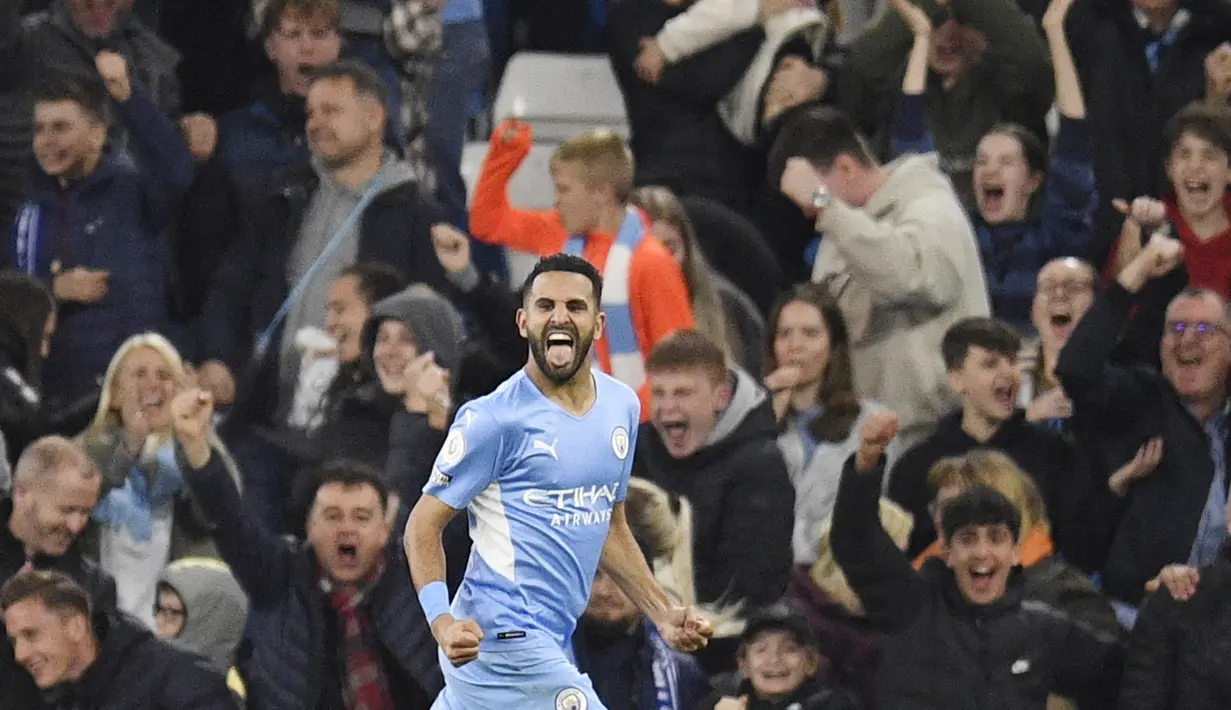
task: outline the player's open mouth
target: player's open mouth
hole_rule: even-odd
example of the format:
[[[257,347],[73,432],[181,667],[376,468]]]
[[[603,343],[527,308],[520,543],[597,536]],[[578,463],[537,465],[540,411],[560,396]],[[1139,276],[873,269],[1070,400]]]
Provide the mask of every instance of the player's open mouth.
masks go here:
[[[547,334],[545,341],[546,346],[545,353],[548,363],[554,367],[566,367],[573,362],[576,343],[574,337],[566,331],[555,331]]]

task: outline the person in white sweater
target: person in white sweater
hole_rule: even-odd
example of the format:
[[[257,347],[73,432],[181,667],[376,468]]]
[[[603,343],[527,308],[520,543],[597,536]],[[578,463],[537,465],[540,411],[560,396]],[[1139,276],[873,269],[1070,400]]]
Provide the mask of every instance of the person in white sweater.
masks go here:
[[[928,437],[939,419],[956,407],[939,349],[946,330],[959,319],[989,315],[987,288],[973,229],[947,177],[939,169],[936,154],[910,155],[881,167],[849,118],[829,107],[814,107],[796,115],[781,129],[778,139],[794,157],[788,160],[780,185],[781,191],[814,220],[817,232],[823,234],[813,273],[813,281],[824,285],[836,299],[849,329],[856,395],[881,402],[901,416],[901,445],[906,449]]]

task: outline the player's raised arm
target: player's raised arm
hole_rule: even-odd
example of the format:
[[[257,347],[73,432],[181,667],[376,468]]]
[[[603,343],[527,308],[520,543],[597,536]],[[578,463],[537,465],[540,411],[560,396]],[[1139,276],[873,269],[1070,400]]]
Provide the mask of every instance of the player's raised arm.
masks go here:
[[[628,525],[623,502],[614,504],[609,534],[600,559],[600,568],[612,577],[638,608],[655,626],[665,641],[678,650],[685,652],[693,652],[705,647],[712,632],[710,624],[693,608],[679,606],[670,598],[655,579]]]
[[[474,497],[490,485],[496,474],[501,446],[500,427],[489,413],[472,403],[464,406],[458,413],[435,463],[422,495],[409,516],[403,540],[412,579],[435,639],[452,663],[459,666],[476,659],[484,632],[473,620],[454,618],[451,612],[448,588],[445,582],[446,560],[442,540],[444,528],[460,510],[466,508]]]

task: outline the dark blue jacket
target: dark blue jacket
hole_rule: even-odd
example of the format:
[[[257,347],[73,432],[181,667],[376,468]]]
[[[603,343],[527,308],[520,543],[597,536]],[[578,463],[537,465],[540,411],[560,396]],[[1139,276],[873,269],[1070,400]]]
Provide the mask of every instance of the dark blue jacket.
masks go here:
[[[306,135],[306,105],[303,97],[278,93],[276,83],[270,81],[260,87],[254,102],[224,114],[219,120],[219,141],[216,155],[243,196],[257,195],[276,171],[307,162],[310,156]],[[386,127],[385,145],[396,152],[401,149],[392,127]]]
[[[306,112],[303,97],[277,95],[276,91],[267,91],[254,102],[223,115],[219,121],[219,140],[217,156],[242,195],[247,190],[261,187],[273,171],[307,161],[309,156],[306,138]]]
[[[245,665],[249,707],[264,710],[301,710],[318,708],[323,695],[330,692],[337,644],[336,618],[330,618],[319,582],[320,571],[315,552],[307,543],[277,537],[248,512],[220,456],[215,453],[203,469],[195,470],[179,457],[198,504],[215,527],[214,538],[220,553],[248,594],[250,602],[249,648]],[[397,710],[422,706],[411,699],[424,691],[429,703],[444,686],[437,658],[437,647],[414,590],[399,533],[393,533],[386,547],[386,570],[365,601],[378,638]],[[403,530],[410,511],[403,506],[393,530]],[[413,681],[419,689],[407,689],[403,680]]]
[[[655,679],[654,667],[656,655],[673,669],[677,696],[673,710],[693,710],[710,692],[711,686],[708,678],[695,658],[687,654],[670,649],[660,638],[651,638],[651,628],[644,621],[634,633],[637,638],[637,665],[634,669],[634,688],[631,694],[634,710],[656,710],[660,707]],[[588,653],[584,632],[580,623],[573,637],[573,649],[579,671],[593,675],[595,671]],[[610,704],[615,705],[608,698],[599,698]]]
[[[987,280],[993,314],[1025,332],[1033,332],[1030,317],[1038,271],[1051,259],[1068,256],[1085,258],[1092,242],[1094,213],[1097,205],[1093,168],[1093,134],[1088,121],[1061,117],[1059,133],[1055,139],[1040,204],[1036,205],[1035,216],[1026,222],[991,225],[982,222],[976,209],[968,209],[975,228]],[[896,114],[892,144],[896,156],[907,152],[923,153],[933,151],[932,139],[924,120],[922,97],[903,95]]]
[[[13,249],[16,267],[51,284],[54,264],[64,270],[80,267],[110,271],[107,296],[95,304],[64,303],[59,310],[59,323],[43,375],[44,389],[49,395],[74,396],[89,390],[123,340],[134,334],[165,327],[168,312],[167,285],[168,248],[162,234],[194,176],[193,161],[177,128],[141,87],[135,87],[132,97],[122,104],[112,104],[131,135],[130,146],[137,156],[108,149],[92,174],[65,189],[38,169],[33,176],[33,199],[23,207],[14,226]]]

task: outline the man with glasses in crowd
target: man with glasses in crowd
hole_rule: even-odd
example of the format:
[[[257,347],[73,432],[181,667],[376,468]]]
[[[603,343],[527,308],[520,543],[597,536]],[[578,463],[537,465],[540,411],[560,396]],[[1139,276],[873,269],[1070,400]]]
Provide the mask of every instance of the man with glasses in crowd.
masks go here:
[[[1127,491],[1122,514],[1109,521],[1110,549],[1101,573],[1104,590],[1115,600],[1123,624],[1132,626],[1146,583],[1168,564],[1185,560],[1198,568],[1212,562],[1226,537],[1225,512],[1227,500],[1226,460],[1228,431],[1227,377],[1231,364],[1227,301],[1211,290],[1191,287],[1182,291],[1168,306],[1159,351],[1161,370],[1115,366],[1110,357],[1137,299],[1150,282],[1170,274],[1183,260],[1183,247],[1175,240],[1156,233],[1093,305],[1074,330],[1059,359],[1055,372],[1078,413],[1092,425],[1091,440],[1106,442],[1115,467],[1132,458],[1144,443],[1157,437],[1163,440],[1163,452],[1156,474],[1136,480]]]

